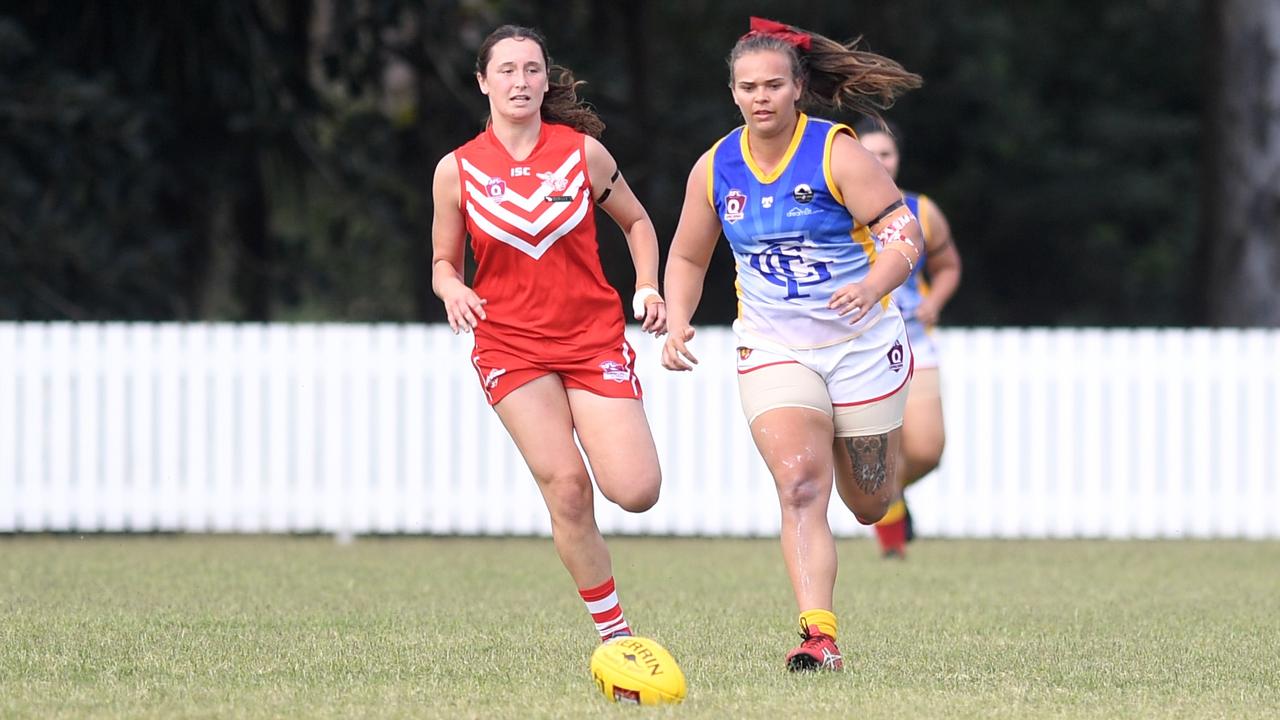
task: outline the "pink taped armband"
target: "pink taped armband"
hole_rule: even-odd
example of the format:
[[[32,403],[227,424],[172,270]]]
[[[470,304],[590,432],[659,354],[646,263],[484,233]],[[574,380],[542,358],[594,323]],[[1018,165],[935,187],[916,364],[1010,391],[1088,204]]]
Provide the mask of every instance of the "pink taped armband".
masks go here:
[[[888,214],[883,216],[871,225],[870,229],[876,236],[882,248],[894,242],[903,242],[914,249],[916,244],[902,232],[911,222],[917,219],[908,207],[901,205]]]

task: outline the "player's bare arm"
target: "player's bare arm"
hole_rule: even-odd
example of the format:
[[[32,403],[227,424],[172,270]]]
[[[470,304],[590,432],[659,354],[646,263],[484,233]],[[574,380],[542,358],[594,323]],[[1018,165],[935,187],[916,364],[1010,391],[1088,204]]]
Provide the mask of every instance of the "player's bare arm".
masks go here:
[[[669,370],[686,371],[699,361],[687,348],[687,343],[694,337],[694,330],[690,325],[692,316],[701,298],[705,277],[721,227],[708,196],[707,172],[711,159],[708,151],[695,163],[688,178],[683,206],[668,257],[664,281],[668,303],[668,328],[670,333],[662,353],[662,365]]]
[[[930,284],[930,292],[921,302],[916,312],[917,318],[927,325],[936,324],[942,310],[958,288],[961,280],[962,262],[947,220],[937,205],[923,195],[920,200],[922,217],[927,224],[926,233],[926,270]]]
[[[454,333],[470,332],[486,317],[484,309],[485,300],[481,298],[465,284],[462,272],[465,260],[465,222],[460,206],[460,186],[457,165],[454,155],[450,153],[438,163],[433,177],[432,272],[432,291],[444,302],[449,324]]]
[[[607,213],[622,230],[626,239],[635,269],[636,287],[631,309],[637,320],[642,320],[642,330],[658,335],[665,333],[667,324],[667,310],[658,287],[659,252],[655,228],[647,212],[628,184],[611,153],[598,141],[588,136],[585,141],[586,155],[591,186],[594,194],[593,200]]]
[[[854,324],[861,319],[871,307],[904,281],[919,258],[924,239],[918,222],[902,202],[902,194],[877,158],[852,137],[841,133],[833,141],[830,161],[834,180],[851,215],[860,223],[869,227],[880,236],[883,246],[867,277],[862,282],[849,284],[834,293],[829,305]]]

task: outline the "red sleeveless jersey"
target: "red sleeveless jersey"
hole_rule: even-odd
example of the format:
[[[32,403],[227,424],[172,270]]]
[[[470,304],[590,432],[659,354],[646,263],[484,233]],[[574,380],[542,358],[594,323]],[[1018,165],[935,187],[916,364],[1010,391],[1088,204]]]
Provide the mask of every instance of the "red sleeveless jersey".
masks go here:
[[[455,151],[461,183],[461,204],[477,265],[473,289],[485,301],[486,318],[475,330],[477,347],[503,347],[530,359],[551,362],[580,359],[617,346],[623,341],[624,323],[619,295],[605,280],[599,258],[584,135],[566,126],[543,122],[539,140],[526,160],[515,161],[489,128]]]

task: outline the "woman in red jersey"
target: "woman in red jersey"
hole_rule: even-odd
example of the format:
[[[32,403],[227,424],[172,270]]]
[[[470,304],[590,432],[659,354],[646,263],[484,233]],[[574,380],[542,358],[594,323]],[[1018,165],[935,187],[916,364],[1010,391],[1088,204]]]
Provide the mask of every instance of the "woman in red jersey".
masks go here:
[[[595,522],[591,474],[605,497],[630,512],[644,512],[657,502],[661,478],[657,455],[634,370],[634,352],[626,342],[620,296],[604,279],[595,234],[593,205],[599,205],[624,231],[638,280],[631,305],[645,332],[665,333],[665,305],[657,290],[658,246],[652,221],[619,172],[614,158],[597,139],[604,125],[591,109],[580,104],[571,72],[552,66],[542,36],[532,29],[507,25],[492,32],[479,47],[475,77],[490,102],[490,121],[483,132],[439,161],[433,179],[433,290],[445,305],[451,329],[475,334],[473,362],[486,396],[527,462],[549,509],[555,548],[578,588],[602,640],[630,633],[615,591],[609,552]],[[464,283],[464,241],[469,234],[477,265],[472,288]],[[590,475],[575,442],[575,433],[591,465]]]

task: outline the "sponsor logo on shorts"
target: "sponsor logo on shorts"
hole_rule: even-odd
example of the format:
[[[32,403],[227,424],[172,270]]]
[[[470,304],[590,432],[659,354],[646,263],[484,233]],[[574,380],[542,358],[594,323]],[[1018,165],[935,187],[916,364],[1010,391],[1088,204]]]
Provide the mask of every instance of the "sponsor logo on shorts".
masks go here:
[[[901,371],[904,367],[905,351],[900,341],[896,341],[887,354],[887,359],[891,370],[895,372]]]
[[[737,349],[740,360],[745,361],[749,358],[752,353],[752,349],[745,347],[739,347]]]
[[[497,368],[490,370],[484,380],[484,387],[489,390],[496,388],[499,377],[506,374],[507,370],[503,368]]]
[[[630,382],[631,374],[626,366],[616,361],[609,360],[602,362],[599,366],[602,371],[602,379],[609,380],[620,383]]]

